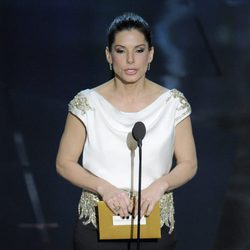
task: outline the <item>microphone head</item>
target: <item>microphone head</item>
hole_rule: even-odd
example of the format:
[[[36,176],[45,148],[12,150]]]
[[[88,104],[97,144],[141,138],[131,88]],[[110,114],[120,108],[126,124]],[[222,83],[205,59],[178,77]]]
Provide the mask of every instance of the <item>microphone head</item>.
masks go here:
[[[144,137],[146,133],[146,128],[144,124],[145,123],[140,122],[142,121],[137,121],[139,122],[136,122],[132,130],[132,134],[135,140],[138,142],[142,141],[142,140]]]
[[[127,145],[130,150],[133,151],[137,148],[137,142],[134,138],[132,134],[132,132],[129,132],[127,136]]]

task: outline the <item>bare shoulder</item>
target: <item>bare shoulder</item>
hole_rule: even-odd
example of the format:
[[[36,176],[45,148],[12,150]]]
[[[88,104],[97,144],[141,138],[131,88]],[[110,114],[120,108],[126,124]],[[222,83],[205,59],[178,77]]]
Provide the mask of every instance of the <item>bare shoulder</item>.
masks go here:
[[[98,87],[93,88],[95,91],[104,96],[105,96],[110,92],[111,86],[111,81],[107,81],[109,82],[106,82],[102,84],[97,86]]]
[[[149,93],[155,97],[156,98],[168,91],[169,90],[165,87],[157,83],[150,81],[148,81],[148,87]]]

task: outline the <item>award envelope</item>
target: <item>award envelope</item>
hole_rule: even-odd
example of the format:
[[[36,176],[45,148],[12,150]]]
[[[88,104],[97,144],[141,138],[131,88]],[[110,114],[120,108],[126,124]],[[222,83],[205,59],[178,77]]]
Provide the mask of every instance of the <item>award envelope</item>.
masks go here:
[[[116,239],[137,239],[137,217],[134,219],[131,218],[127,219],[123,219],[118,216],[114,215],[113,213],[106,205],[103,201],[99,201],[98,204],[99,229],[99,237],[101,240]],[[161,238],[160,217],[160,211],[159,202],[158,202],[151,213],[149,217],[142,217],[140,224],[140,238]]]

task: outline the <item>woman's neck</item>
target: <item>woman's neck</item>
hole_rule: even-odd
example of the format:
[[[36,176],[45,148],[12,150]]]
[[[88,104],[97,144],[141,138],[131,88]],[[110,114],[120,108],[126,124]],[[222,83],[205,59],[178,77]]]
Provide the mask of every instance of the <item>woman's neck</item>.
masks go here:
[[[150,81],[145,78],[144,78],[137,82],[129,83],[125,83],[123,82],[119,79],[115,77],[111,82],[113,86],[112,87],[114,92],[121,97],[130,98],[135,98],[139,96],[143,95],[148,88],[149,82]]]
[[[152,82],[144,77],[143,81],[132,83],[124,83],[115,78],[108,81],[108,82],[97,87],[96,90],[105,98],[115,107],[120,111],[129,112],[137,112],[141,110],[150,104],[162,94],[166,89],[159,85]]]

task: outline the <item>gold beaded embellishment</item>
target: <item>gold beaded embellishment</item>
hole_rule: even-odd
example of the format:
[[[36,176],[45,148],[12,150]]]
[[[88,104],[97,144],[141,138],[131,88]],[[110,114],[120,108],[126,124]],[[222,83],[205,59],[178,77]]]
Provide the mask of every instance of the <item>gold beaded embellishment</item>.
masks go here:
[[[96,194],[89,192],[83,191],[78,205],[78,209],[79,219],[82,219],[83,224],[86,225],[90,223],[92,223],[93,224],[95,228],[97,228],[96,211],[97,204],[100,200],[98,196]]]
[[[95,228],[97,228],[97,220],[96,218],[97,214],[96,210],[97,208],[97,204],[100,200],[98,196],[95,194],[90,192],[84,191],[83,191],[78,205],[78,209],[79,219],[81,219],[83,224],[86,225],[90,223],[92,223]],[[161,218],[160,222],[161,226],[166,225],[169,229],[169,234],[173,233],[175,221],[174,217],[175,209],[174,211],[173,193],[165,193],[160,200],[160,214]]]
[[[171,89],[173,90],[169,90],[171,91],[171,95],[170,96],[166,101],[167,103],[172,97],[174,98],[178,98],[180,102],[181,105],[177,108],[177,111],[185,110],[184,111],[179,117],[176,117],[176,122],[177,122],[182,119],[182,117],[186,116],[186,115],[191,113],[191,107],[187,100],[183,94],[184,93],[182,93],[176,89]]]
[[[70,101],[69,106],[68,104],[69,110],[70,112],[74,112],[75,109],[79,109],[80,110],[82,115],[87,114],[85,113],[89,110],[95,110],[89,105],[88,100],[88,99],[80,93],[78,93],[74,98],[74,99]]]

